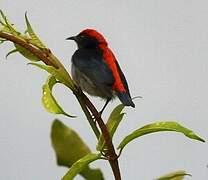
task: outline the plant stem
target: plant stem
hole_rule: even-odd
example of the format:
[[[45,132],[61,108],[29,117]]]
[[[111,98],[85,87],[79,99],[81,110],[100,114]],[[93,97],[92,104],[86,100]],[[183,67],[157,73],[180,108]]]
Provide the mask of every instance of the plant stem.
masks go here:
[[[107,157],[112,169],[115,179],[116,180],[121,180],[121,178],[119,166],[118,161],[118,157],[116,153],[108,130],[106,125],[102,119],[100,114],[95,107],[83,92],[78,88],[73,88],[75,89],[71,89],[77,98],[81,106],[81,107],[85,114],[97,138],[99,138],[100,134],[100,133],[97,127],[90,114],[90,112],[91,112],[99,126],[104,138],[107,148],[107,152],[105,152],[106,157]],[[60,61],[51,53],[49,49],[46,49],[46,51],[37,48],[25,41],[21,39],[10,34],[6,33],[0,31],[0,37],[7,40],[19,45],[24,48],[26,49],[46,64],[54,67],[58,69],[59,68],[63,69],[69,80],[71,80],[70,76]]]
[[[14,36],[10,34],[5,33],[0,31],[0,37],[2,38],[10,41],[21,46],[29,51],[33,54],[38,58],[41,60],[47,65],[54,66],[52,67],[58,68],[57,64],[54,64],[56,63],[50,61],[50,59],[45,55],[47,54],[43,53],[40,49],[38,49],[30,44],[21,39]]]
[[[84,100],[83,102],[83,98],[80,97],[75,94],[76,97],[79,102],[80,105],[83,111],[84,112],[87,119],[93,131],[96,136],[96,137],[98,140],[100,136],[100,132],[97,127],[95,122],[93,120],[91,115],[89,111],[85,105]]]
[[[85,103],[86,105],[92,113],[96,120],[100,128],[102,133],[105,140],[105,141],[107,148],[107,152],[105,154],[108,159],[112,169],[115,179],[116,180],[121,180],[121,176],[118,161],[118,157],[115,151],[115,149],[112,142],[109,132],[106,125],[102,119],[100,114],[91,102],[87,97],[81,90],[80,92],[80,96],[81,96],[85,99]]]
[[[58,69],[59,68],[63,69],[65,73],[66,75],[67,73],[67,78],[68,78],[72,79],[60,61],[51,53],[49,49],[45,50],[40,50],[33,46],[27,42],[23,40],[12,35],[6,33],[0,32],[0,37],[12,42],[21,46],[22,47],[23,47],[33,54],[46,64],[54,67]],[[100,133],[91,116],[88,110],[83,104],[83,103],[80,98],[77,97],[78,100],[87,118],[89,123],[95,134],[98,140]]]

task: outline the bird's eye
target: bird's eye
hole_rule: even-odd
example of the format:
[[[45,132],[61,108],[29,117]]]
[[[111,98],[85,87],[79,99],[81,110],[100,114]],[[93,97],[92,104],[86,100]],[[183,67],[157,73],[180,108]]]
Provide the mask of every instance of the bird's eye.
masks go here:
[[[81,40],[82,39],[86,37],[83,35],[80,36]]]

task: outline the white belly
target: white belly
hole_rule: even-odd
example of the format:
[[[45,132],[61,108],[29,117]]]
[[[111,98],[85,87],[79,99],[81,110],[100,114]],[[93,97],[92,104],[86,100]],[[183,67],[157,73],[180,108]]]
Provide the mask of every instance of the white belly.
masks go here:
[[[73,62],[71,68],[72,77],[73,79],[76,83],[82,90],[87,92],[89,94],[94,96],[98,96],[102,98],[107,98],[105,93],[98,89],[89,78],[78,70],[73,64]]]

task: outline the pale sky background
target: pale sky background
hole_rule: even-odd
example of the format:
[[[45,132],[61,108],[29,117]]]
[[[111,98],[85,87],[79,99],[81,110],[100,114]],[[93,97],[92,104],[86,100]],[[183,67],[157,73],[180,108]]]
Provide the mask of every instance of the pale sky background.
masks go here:
[[[1,0],[0,7],[18,28],[24,31],[24,13],[27,12],[34,28],[41,38],[61,60],[70,71],[70,58],[76,48],[75,43],[65,41],[65,38],[76,34],[86,27],[94,28],[103,33],[107,39],[127,77],[131,91],[132,96],[140,95],[144,98],[136,100],[136,109],[125,108],[126,115],[115,136],[115,143],[118,144],[123,137],[134,130],[146,124],[160,120],[174,120],[193,130],[206,140],[208,136],[208,16],[208,0],[149,0],[113,1],[107,0],[103,1],[93,0],[89,1],[73,0],[62,0],[58,1],[50,0]],[[2,45],[0,52],[0,75],[1,79],[0,96],[0,179],[5,180],[58,180],[66,173],[67,169],[56,165],[54,154],[49,137],[52,120],[58,118],[75,129],[94,151],[96,143],[95,138],[77,102],[70,92],[61,86],[56,86],[54,94],[66,111],[79,116],[76,120],[46,113],[41,105],[42,85],[47,77],[47,73],[33,67],[26,65],[27,61],[20,55],[12,55],[5,61],[5,54],[11,49],[11,45]],[[194,176],[185,179],[202,180],[208,180],[208,145],[188,139],[183,135],[175,133],[158,133],[153,135],[148,135],[129,144],[124,150],[120,160],[120,164],[123,180],[152,180],[157,177],[172,171],[183,169]],[[114,180],[108,164],[103,161],[92,163],[92,166],[101,167],[107,180]],[[106,117],[110,110],[120,102],[117,100],[110,104],[105,112]],[[93,98],[93,102],[100,108],[104,103],[98,98]],[[81,177],[76,177],[75,180],[81,180]]]

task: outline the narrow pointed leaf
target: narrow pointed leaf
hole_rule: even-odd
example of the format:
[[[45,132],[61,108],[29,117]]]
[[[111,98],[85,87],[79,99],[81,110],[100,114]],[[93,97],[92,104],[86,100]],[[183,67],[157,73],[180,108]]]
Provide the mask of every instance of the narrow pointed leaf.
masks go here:
[[[189,138],[197,140],[202,142],[206,142],[203,139],[198,136],[192,131],[191,130],[186,128],[182,126],[176,122],[170,121],[166,122],[158,122],[151,124],[145,126],[133,132],[129,135],[124,138],[121,142],[118,147],[118,149],[123,149],[128,143],[137,138],[144,135],[157,132],[164,131],[173,131],[182,133]]]
[[[192,175],[188,174],[184,171],[176,171],[178,172],[174,172],[161,177],[156,180],[183,180],[185,176],[190,176]]]
[[[106,124],[110,134],[111,138],[113,138],[113,136],[119,124],[123,118],[124,114],[125,113],[121,113],[124,108],[124,106],[125,105],[121,104],[117,106],[116,106],[112,112],[111,113],[108,119],[107,124]],[[97,150],[100,151],[104,148],[105,144],[103,135],[101,135],[98,142],[97,146]]]
[[[46,71],[55,77],[57,77],[55,78],[62,82],[62,78],[58,70],[59,69],[57,69],[52,66],[42,64],[34,63],[28,63],[28,65],[32,65],[37,67]]]
[[[44,107],[46,110],[47,111],[51,113],[58,114],[62,114],[69,117],[73,117],[73,118],[77,116],[72,116],[66,113],[57,102],[52,94],[52,89],[54,85],[58,82],[55,78],[55,77],[51,75],[51,77],[50,75],[47,81],[45,85],[44,83],[42,90],[43,89],[42,103]]]
[[[63,180],[73,180],[73,178],[77,175],[89,165],[90,163],[99,159],[101,159],[101,154],[96,154],[92,153],[90,154],[89,154],[85,156],[76,162],[75,162],[67,173],[62,179]]]
[[[4,15],[3,11],[0,10],[0,16],[2,17],[3,21],[1,19],[0,21],[3,27],[1,31],[10,33],[16,36],[19,36],[20,34],[14,27],[14,25],[8,21],[7,17]]]
[[[14,44],[15,47],[17,51],[27,59],[34,62],[40,61],[40,59],[33,55],[31,52],[17,44]]]
[[[11,51],[6,54],[6,58],[7,60],[8,56],[14,53],[19,52],[17,51],[19,50],[15,49]]]
[[[14,36],[19,38],[23,40],[27,40],[27,37],[22,35],[17,31],[12,23],[10,23],[2,11],[0,9],[0,15],[2,20],[1,21],[2,26],[3,26],[1,30],[3,32],[5,32],[13,35]],[[32,61],[39,61],[39,59],[27,50],[24,48],[16,44],[14,44],[16,50],[22,55],[26,58]],[[0,40],[1,42],[5,42],[1,40]],[[9,54],[11,54],[10,52]]]
[[[0,44],[4,43],[6,40],[2,38],[0,38]]]
[[[54,120],[51,131],[51,139],[54,150],[56,154],[57,163],[61,166],[65,166],[70,168],[74,163],[88,154],[92,153],[91,152],[89,148],[86,144],[74,130],[69,127],[65,125],[60,121],[58,120]],[[92,180],[103,180],[103,176],[101,171],[99,170],[101,169],[93,169],[91,168],[87,165],[80,173],[85,179]]]
[[[27,31],[30,36],[32,40],[31,39],[32,44],[36,46],[37,47],[42,48],[46,48],[46,47],[41,41],[38,37],[33,30],[31,25],[28,19],[27,14],[26,12],[25,15],[25,19],[27,27],[26,33]]]
[[[69,87],[73,90],[74,86],[74,84],[71,80],[70,82],[64,78],[63,74],[62,76],[62,71],[59,69],[57,69],[51,66],[41,64],[35,63],[29,63],[27,64],[32,65],[40,68],[41,69],[45,70],[46,71],[52,75],[58,80]]]
[[[2,20],[3,15],[2,17],[3,12],[4,11],[0,10],[0,25],[3,26],[4,26],[4,24]]]

